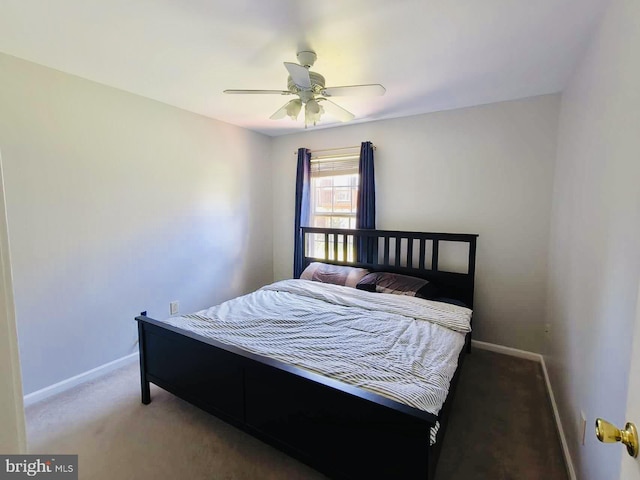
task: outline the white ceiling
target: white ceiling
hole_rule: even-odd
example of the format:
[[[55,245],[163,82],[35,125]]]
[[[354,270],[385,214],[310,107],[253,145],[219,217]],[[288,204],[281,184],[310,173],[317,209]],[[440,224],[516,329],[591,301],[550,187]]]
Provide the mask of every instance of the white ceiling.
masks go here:
[[[356,115],[355,123],[476,105],[562,91],[608,0],[171,0],[0,0],[0,51],[175,106],[270,135],[300,132],[304,124],[288,120],[269,120],[269,116],[292,97],[222,94],[223,89],[286,89],[287,73],[281,62],[296,62],[296,52],[302,48],[315,50],[319,56],[313,70],[325,75],[327,86],[380,83],[387,88],[386,96],[373,98],[342,97],[333,99]],[[337,125],[327,115],[318,128]]]

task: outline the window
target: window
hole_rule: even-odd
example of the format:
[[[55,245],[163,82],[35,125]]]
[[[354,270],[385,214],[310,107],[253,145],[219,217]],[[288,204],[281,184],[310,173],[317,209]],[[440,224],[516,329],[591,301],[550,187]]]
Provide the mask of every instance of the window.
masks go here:
[[[355,228],[355,217],[357,209],[358,174],[351,174],[313,178],[311,180],[311,193],[312,209],[311,213],[312,225],[316,227],[347,228]]]
[[[311,198],[310,225],[314,227],[350,229],[356,228],[356,219],[359,176],[359,155],[342,155],[316,157],[311,159]],[[343,261],[353,261],[353,251],[352,238],[350,238],[347,247],[347,259],[343,258],[343,236],[338,236],[338,258],[332,258],[334,247],[332,242],[328,247],[330,254],[329,259]],[[309,251],[314,258],[325,258],[325,240],[323,235],[313,235]]]

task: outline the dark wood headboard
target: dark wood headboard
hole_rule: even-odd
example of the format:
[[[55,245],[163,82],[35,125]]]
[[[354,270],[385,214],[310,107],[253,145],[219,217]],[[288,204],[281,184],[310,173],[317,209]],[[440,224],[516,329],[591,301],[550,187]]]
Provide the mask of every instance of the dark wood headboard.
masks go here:
[[[456,299],[473,309],[475,267],[477,234],[461,234],[360,229],[338,229],[311,227],[302,227],[304,242],[304,267],[315,261],[340,265],[358,266],[373,271],[388,271],[427,279],[438,287],[439,296]],[[466,269],[460,269],[460,262],[454,262],[456,267],[452,269],[447,265],[441,267],[441,250],[449,242],[468,245],[468,256],[465,251],[462,267],[466,265]],[[362,250],[358,256],[358,249]]]

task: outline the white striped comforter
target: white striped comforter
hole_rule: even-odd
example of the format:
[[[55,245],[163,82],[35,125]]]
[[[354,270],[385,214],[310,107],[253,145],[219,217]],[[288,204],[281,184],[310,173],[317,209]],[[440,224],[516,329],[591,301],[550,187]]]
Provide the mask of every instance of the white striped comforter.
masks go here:
[[[446,398],[450,381],[457,366],[457,357],[464,343],[464,333],[470,330],[471,309],[407,296],[366,292],[352,288],[302,280],[285,280],[264,287],[256,292],[236,298],[195,314],[169,318],[164,322],[251,352],[277,359],[374,392],[427,412],[438,414]]]

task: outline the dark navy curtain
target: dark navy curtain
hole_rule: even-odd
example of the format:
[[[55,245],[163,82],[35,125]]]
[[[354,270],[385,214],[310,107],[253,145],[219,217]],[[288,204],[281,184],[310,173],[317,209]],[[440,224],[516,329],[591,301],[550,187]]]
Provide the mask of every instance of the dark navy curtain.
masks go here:
[[[356,228],[361,229],[375,229],[375,220],[376,214],[374,160],[374,149],[372,143],[368,141],[361,144],[359,163],[359,184],[357,204],[356,223]],[[362,239],[358,242],[357,255],[357,262],[372,261],[375,253],[375,246],[373,242],[367,241]]]
[[[304,238],[300,227],[305,226],[309,226],[310,206],[310,183],[311,169],[310,164],[311,154],[309,150],[305,148],[299,148],[297,158],[296,192],[295,195],[295,218],[294,265],[293,278],[299,278],[304,268]]]

